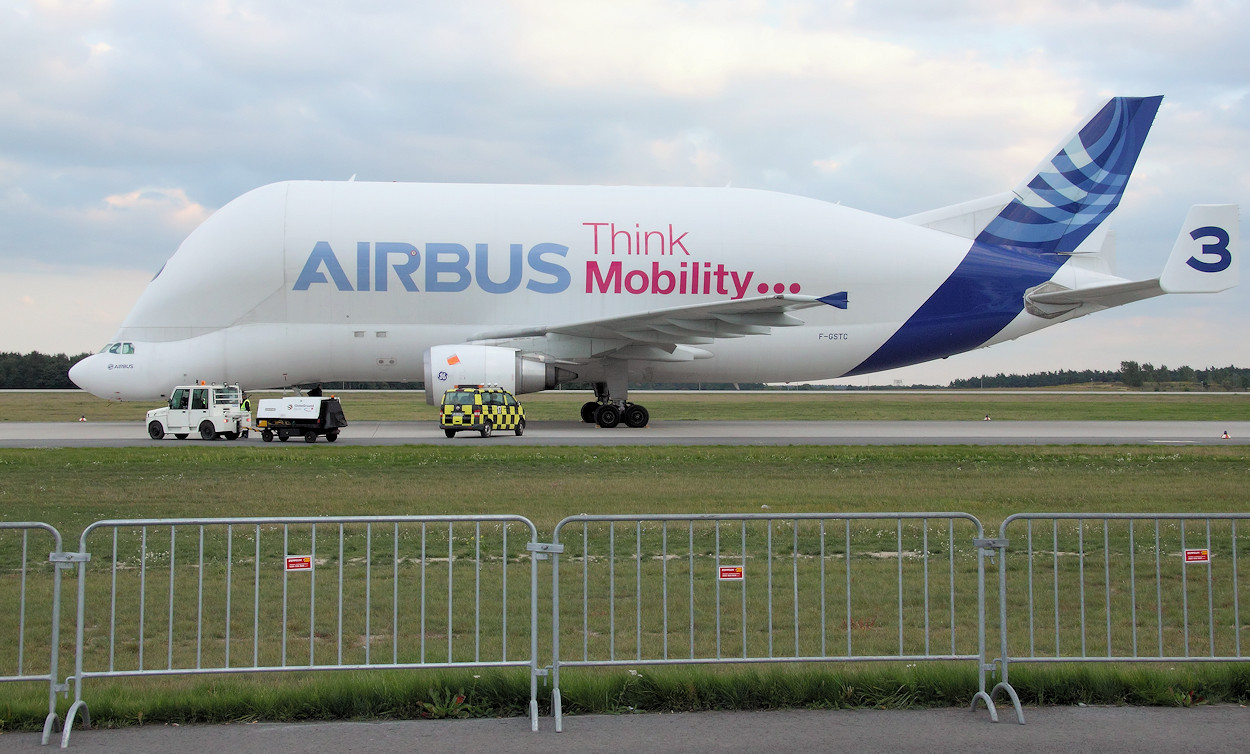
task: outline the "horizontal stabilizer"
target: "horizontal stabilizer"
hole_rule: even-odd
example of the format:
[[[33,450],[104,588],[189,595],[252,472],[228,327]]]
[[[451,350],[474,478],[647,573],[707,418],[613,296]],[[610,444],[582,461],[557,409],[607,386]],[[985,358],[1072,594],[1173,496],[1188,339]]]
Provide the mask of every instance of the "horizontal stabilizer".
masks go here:
[[[1081,307],[1108,308],[1168,293],[1212,293],[1230,288],[1238,284],[1238,207],[1234,205],[1195,205],[1190,209],[1161,277],[1157,279],[1138,281],[1118,280],[1075,288],[1068,288],[1049,281],[1026,292],[1026,302],[1029,312],[1037,316],[1053,318]]]
[[[1048,318],[1063,314],[1082,306],[1109,308],[1160,295],[1164,293],[1156,279],[1143,281],[1130,281],[1072,289],[1065,288],[1048,283],[1029,292],[1025,297],[1029,313]]]
[[[940,231],[972,240],[976,238],[994,218],[998,216],[1015,197],[1010,191],[900,218],[902,221]]]

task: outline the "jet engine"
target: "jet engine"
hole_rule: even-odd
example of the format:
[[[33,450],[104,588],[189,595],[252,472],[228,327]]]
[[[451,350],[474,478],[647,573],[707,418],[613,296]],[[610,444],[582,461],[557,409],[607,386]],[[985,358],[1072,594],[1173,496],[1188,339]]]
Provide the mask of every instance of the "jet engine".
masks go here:
[[[427,404],[438,405],[445,390],[458,384],[470,384],[497,385],[515,394],[536,392],[556,387],[558,383],[577,379],[577,374],[545,361],[541,355],[524,353],[518,349],[505,347],[467,344],[452,344],[432,347],[424,352],[424,381]]]

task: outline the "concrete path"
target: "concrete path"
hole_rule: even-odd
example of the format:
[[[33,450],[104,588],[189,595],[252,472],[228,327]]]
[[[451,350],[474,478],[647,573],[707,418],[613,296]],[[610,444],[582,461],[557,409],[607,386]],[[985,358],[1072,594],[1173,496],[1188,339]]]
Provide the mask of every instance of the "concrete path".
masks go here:
[[[265,723],[205,726],[151,726],[111,730],[73,730],[69,751],[130,753],[158,751],[273,754],[277,752],[540,752],[579,754],[587,752],[737,752],[844,751],[856,753],[953,751],[1068,752],[1200,752],[1204,754],[1246,751],[1250,746],[1250,708],[1223,705],[1190,708],[1058,707],[1025,710],[1026,725],[1016,725],[1013,715],[1000,713],[1001,723],[992,723],[984,709],[894,710],[723,712],[565,717],[563,733],[555,733],[551,718],[542,718],[540,732],[531,733],[527,718],[459,720],[282,724]],[[41,749],[39,733],[0,734],[0,753],[54,749],[59,741]]]

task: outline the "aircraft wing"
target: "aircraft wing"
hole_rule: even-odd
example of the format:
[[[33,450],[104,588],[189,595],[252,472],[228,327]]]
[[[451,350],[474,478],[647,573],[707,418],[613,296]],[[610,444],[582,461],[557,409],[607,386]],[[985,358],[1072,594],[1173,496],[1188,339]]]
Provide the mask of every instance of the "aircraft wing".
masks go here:
[[[798,326],[805,323],[788,312],[823,305],[846,308],[848,296],[843,292],[823,297],[776,295],[666,308],[620,316],[558,324],[489,331],[478,334],[473,340],[495,342],[537,338],[567,341],[576,340],[588,345],[590,349],[572,349],[590,357],[613,356],[624,358],[661,361],[690,360],[710,356],[707,352],[691,346],[710,344],[721,338],[734,338],[767,333],[774,327]]]

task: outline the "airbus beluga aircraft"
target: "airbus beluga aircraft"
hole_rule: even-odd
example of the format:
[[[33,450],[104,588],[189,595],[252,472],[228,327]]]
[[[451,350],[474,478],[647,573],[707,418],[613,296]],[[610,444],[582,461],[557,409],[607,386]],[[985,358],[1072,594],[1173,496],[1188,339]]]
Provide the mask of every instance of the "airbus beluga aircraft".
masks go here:
[[[1111,273],[1111,239],[1099,226],[1118,205],[1162,98],[1117,97],[1097,108],[1012,192],[896,220],[798,196],[743,189],[291,181],[257,188],[222,207],[185,240],[142,294],[109,346],[72,367],[70,379],[97,396],[120,400],[160,400],[176,385],[195,380],[237,382],[251,389],[294,387],[332,381],[423,381],[429,404],[455,383],[496,384],[517,393],[540,391],[577,379],[595,385],[580,417],[603,426],[646,426],[649,412],[627,396],[630,381],[793,382],[862,374],[923,362],[1002,342],[1085,314],[1161,294],[1217,292],[1238,284],[1238,208],[1232,204],[1191,207],[1160,278],[1130,282]]]

